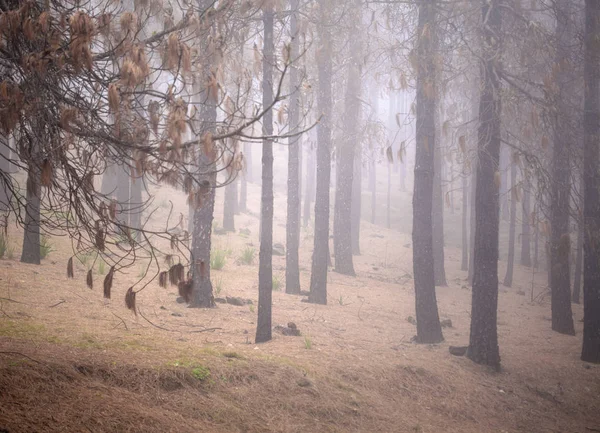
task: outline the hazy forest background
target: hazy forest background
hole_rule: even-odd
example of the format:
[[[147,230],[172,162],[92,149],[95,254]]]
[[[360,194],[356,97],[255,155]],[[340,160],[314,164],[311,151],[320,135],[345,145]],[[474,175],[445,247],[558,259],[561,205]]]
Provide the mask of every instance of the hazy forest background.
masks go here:
[[[129,0],[0,0],[0,432],[42,431],[247,432],[600,432],[600,1],[594,0]]]

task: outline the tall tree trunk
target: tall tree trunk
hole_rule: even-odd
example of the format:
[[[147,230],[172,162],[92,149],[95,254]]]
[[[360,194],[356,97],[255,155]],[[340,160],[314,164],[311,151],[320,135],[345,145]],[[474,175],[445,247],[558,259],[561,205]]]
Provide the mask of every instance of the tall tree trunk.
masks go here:
[[[509,206],[508,189],[509,191],[508,182],[508,170],[510,162],[509,149],[505,146],[501,146],[500,155],[500,172],[501,176],[500,197],[501,208],[500,213],[502,220],[507,221],[509,220]]]
[[[193,216],[190,222],[192,242],[191,248],[190,269],[192,284],[192,297],[189,307],[194,308],[211,308],[215,307],[212,284],[210,276],[211,272],[210,264],[212,225],[214,217],[215,196],[217,179],[216,155],[199,152],[196,162],[198,166],[195,176],[198,184],[197,199],[193,206],[189,206]],[[217,116],[217,104],[215,99],[202,84],[196,84],[193,88],[198,100],[203,102],[198,107],[198,124],[195,129],[200,132],[199,140],[206,140],[211,138],[207,135],[214,133]],[[200,83],[205,83],[212,80],[214,52],[208,52],[208,61],[202,65]],[[211,0],[198,0],[199,7],[202,12],[209,7]],[[210,50],[209,44],[204,37],[200,41],[201,49],[205,52]]]
[[[572,298],[572,302],[579,304],[580,302],[581,283],[583,270],[583,240],[584,236],[582,224],[582,221],[578,221],[577,228],[576,260],[575,261],[574,276],[574,280]]]
[[[515,163],[513,159],[510,163],[510,188],[511,192],[510,203],[510,215],[509,238],[509,243],[506,273],[503,284],[508,287],[512,287],[514,265],[515,247],[516,225],[516,212],[517,194],[516,187],[517,171]]]
[[[481,94],[480,98],[476,198],[476,224],[470,338],[467,356],[476,363],[499,367],[500,359],[497,331],[498,282],[499,203],[499,190],[496,185],[495,180],[499,166],[499,160],[501,137],[501,85],[496,68],[500,49],[501,19],[500,0],[482,0],[483,33],[481,65]]]
[[[375,152],[373,152],[370,159],[369,164],[369,179],[371,195],[371,224],[376,224],[376,219],[377,191],[377,178],[376,174],[377,166]]]
[[[228,179],[228,183],[225,187],[224,197],[223,218],[223,229],[229,232],[235,232],[235,212],[237,197],[237,188],[234,187],[238,179]]]
[[[355,157],[353,170],[354,168],[352,191],[351,228],[352,255],[361,255],[360,246],[360,225],[361,217],[362,195],[362,152],[360,147],[360,143],[357,143],[358,148]]]
[[[523,194],[522,221],[521,248],[520,264],[523,266],[530,267],[532,263],[531,260],[531,227],[530,223],[531,205],[530,201],[531,201],[530,193],[528,185],[524,185]]]
[[[440,146],[441,140],[435,143],[434,151],[433,190],[432,214],[433,236],[434,275],[435,283],[436,286],[447,286],[445,271],[444,250],[444,229],[443,225],[444,213],[444,200],[442,188],[442,150]],[[436,128],[436,132],[440,131],[440,128]]]
[[[307,156],[306,173],[306,182],[304,198],[303,221],[303,226],[308,228],[308,224],[311,219],[311,205],[313,202],[315,191],[315,175],[316,177],[315,168],[315,152],[311,145],[308,145],[306,149]]]
[[[264,139],[262,144],[263,148],[262,157],[262,183],[261,206],[261,224],[259,262],[259,294],[257,328],[255,342],[260,343],[272,340],[272,259],[273,237],[273,208],[274,204],[273,191],[273,142],[269,139]],[[262,84],[263,96],[263,107],[265,108],[271,105],[273,101],[273,80],[274,48],[273,35],[274,19],[273,4],[265,3],[263,10],[264,42],[263,51],[263,80]],[[271,136],[273,132],[273,117],[272,110],[268,110],[263,119],[263,132],[265,136]]]
[[[11,150],[9,144],[9,137],[1,131],[0,134],[0,212],[7,212],[11,207],[10,203],[12,198],[12,191],[10,190],[11,156]]]
[[[40,215],[41,191],[39,181],[40,177],[38,168],[35,161],[36,157],[34,156],[29,164],[26,193],[26,212],[24,224],[24,233],[21,262],[32,264],[40,264],[41,260],[40,243]]]
[[[321,8],[321,20],[318,24],[319,44],[320,49],[317,53],[318,82],[317,103],[318,112],[323,114],[321,120],[317,126],[317,161],[315,209],[315,225],[314,246],[312,258],[310,291],[309,302],[327,305],[327,269],[330,258],[329,251],[329,232],[331,157],[332,86],[332,40],[328,21],[330,5],[329,0],[318,0]]]
[[[338,167],[336,181],[334,216],[334,242],[335,272],[347,275],[355,275],[352,252],[352,206],[353,196],[352,191],[354,172],[355,155],[358,137],[358,124],[360,120],[360,45],[357,24],[360,18],[359,11],[359,5],[354,2],[349,13],[353,15],[351,20],[356,27],[351,32],[349,48],[350,55],[345,103],[345,132],[340,141],[337,153],[337,161]]]
[[[433,241],[433,219],[432,214],[434,187],[434,156],[436,143],[436,75],[435,59],[437,44],[437,35],[435,29],[436,11],[436,0],[428,0],[420,3],[417,34],[417,53],[419,57],[419,67],[417,77],[416,116],[416,145],[414,179],[413,212],[413,260],[417,330],[417,343],[437,343],[443,341],[443,337],[440,324],[435,289]]]
[[[584,263],[583,283],[584,303],[584,320],[583,343],[581,359],[587,362],[600,363],[600,247],[600,180],[600,163],[598,141],[600,134],[600,120],[599,91],[600,70],[599,66],[600,52],[598,41],[600,37],[600,2],[593,0],[586,0],[585,23],[585,47],[584,70],[585,97],[584,138]]]
[[[461,271],[467,271],[469,267],[469,254],[468,231],[468,221],[467,217],[468,211],[468,184],[467,177],[464,173],[462,176],[462,241],[462,250]]]
[[[299,250],[300,238],[300,210],[301,202],[300,179],[301,167],[300,163],[301,137],[297,136],[289,139],[288,154],[287,207],[286,242],[286,269],[285,273],[286,283],[286,293],[296,294],[300,292]],[[300,79],[297,65],[293,63],[290,70],[290,89],[291,97],[289,109],[289,129],[292,133],[298,131],[300,108]],[[297,61],[299,54],[298,14],[299,0],[291,0],[290,34],[292,38],[291,42],[290,57],[293,62]]]
[[[471,287],[473,283],[474,272],[475,250],[476,215],[476,200],[477,178],[477,160],[473,164],[473,172],[471,176],[470,195],[470,213],[469,218],[470,226],[469,251],[470,255],[469,260],[469,265],[468,280]]]
[[[247,191],[248,175],[248,171],[250,170],[248,158],[250,154],[250,149],[249,143],[243,142],[243,149],[245,161],[245,168],[243,173],[241,173],[240,188],[240,192],[238,204],[238,211],[243,213],[247,211]]]
[[[570,269],[570,256],[571,246],[569,230],[570,186],[571,171],[570,166],[570,152],[575,151],[575,145],[572,140],[569,132],[574,122],[570,102],[570,95],[573,91],[572,86],[573,79],[571,69],[563,66],[570,63],[570,53],[574,38],[570,0],[558,0],[556,4],[556,12],[557,23],[556,32],[557,42],[556,65],[561,66],[557,69],[556,80],[558,87],[555,103],[556,111],[554,115],[554,141],[552,162],[550,219],[551,223],[550,246],[550,281],[551,295],[552,329],[562,334],[575,335],[571,306]]]

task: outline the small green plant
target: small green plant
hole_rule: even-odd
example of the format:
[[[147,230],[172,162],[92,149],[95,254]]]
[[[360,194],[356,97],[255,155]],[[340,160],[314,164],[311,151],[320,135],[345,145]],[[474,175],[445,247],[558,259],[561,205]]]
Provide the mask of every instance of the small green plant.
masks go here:
[[[40,258],[43,259],[47,258],[47,256],[53,251],[53,246],[50,241],[50,237],[49,236],[44,234],[45,235],[41,235],[40,240]]]
[[[305,349],[309,350],[312,349],[312,341],[310,337],[308,336],[304,336],[304,345]]]
[[[211,252],[210,263],[211,269],[217,270],[221,270],[225,266],[226,260],[227,255],[225,250],[218,248],[217,248],[212,251]]]
[[[12,260],[14,259],[14,255],[15,251],[14,247],[10,246],[7,249],[6,255],[7,259]]]
[[[193,368],[192,368],[191,372],[192,376],[198,380],[203,381],[209,378],[211,374],[209,368],[204,366],[197,366]]]
[[[255,258],[255,254],[256,252],[254,248],[248,246],[243,250],[241,255],[239,258],[239,262],[244,265],[252,265],[254,262]]]
[[[89,268],[88,264],[92,258],[92,253],[86,253],[78,256],[79,261],[87,268]]]
[[[283,285],[281,277],[278,275],[273,275],[272,278],[272,290],[275,291],[280,291]]]
[[[220,277],[216,279],[213,285],[214,287],[214,292],[217,297],[221,294],[222,290],[223,283],[221,277]]]
[[[344,306],[345,304],[344,305],[344,300],[342,295],[340,295],[338,301],[339,305]]]
[[[7,251],[8,247],[8,243],[6,237],[5,238],[4,234],[0,234],[0,258],[3,258],[5,255]]]
[[[255,309],[253,304],[250,304],[249,307],[250,312],[253,313],[255,312]]]
[[[105,268],[106,264],[105,264],[104,260],[100,259],[98,265],[98,274],[100,275],[104,275],[105,273]]]

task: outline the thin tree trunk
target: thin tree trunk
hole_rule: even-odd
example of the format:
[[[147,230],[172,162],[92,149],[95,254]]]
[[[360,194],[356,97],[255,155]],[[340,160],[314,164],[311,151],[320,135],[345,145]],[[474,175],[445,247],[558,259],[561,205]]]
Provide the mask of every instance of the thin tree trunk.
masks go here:
[[[580,300],[581,284],[583,268],[583,240],[584,236],[582,224],[581,219],[577,224],[577,235],[576,254],[576,258],[574,272],[574,280],[572,298],[572,302],[579,304]]]
[[[362,194],[362,152],[360,148],[360,144],[358,144],[358,148],[355,156],[354,165],[354,173],[352,189],[351,230],[352,255],[361,255],[360,246],[360,226],[361,216]]]
[[[468,230],[468,222],[467,218],[468,210],[468,187],[467,176],[463,174],[462,177],[462,241],[462,250],[461,271],[467,271],[469,267],[469,253]]]
[[[515,248],[516,226],[517,194],[516,187],[517,170],[514,160],[510,162],[510,187],[511,191],[510,208],[509,244],[506,273],[503,284],[508,287],[512,287],[513,278],[514,264]]]
[[[501,146],[500,155],[500,171],[501,175],[500,198],[501,208],[500,213],[502,221],[509,221],[509,206],[508,189],[509,191],[508,182],[508,170],[510,162],[509,149],[505,146]]]
[[[417,342],[430,344],[444,341],[440,324],[435,289],[433,241],[433,209],[434,182],[436,135],[436,76],[435,59],[437,36],[435,29],[435,0],[426,0],[419,5],[417,52],[420,64],[417,77],[416,116],[416,147],[414,177],[413,214],[413,260],[417,330]],[[424,31],[429,25],[429,32]]]
[[[444,199],[442,191],[442,150],[439,145],[441,140],[437,141],[433,151],[434,155],[433,190],[432,214],[433,234],[434,275],[435,283],[436,286],[447,286],[445,271],[444,248],[444,229],[443,225],[444,215]],[[442,129],[436,127],[436,133]]]
[[[301,202],[300,179],[301,167],[300,163],[301,137],[297,136],[289,139],[288,154],[287,207],[286,242],[286,269],[285,273],[286,285],[286,293],[293,294],[300,293],[299,249],[300,239],[300,210]],[[289,129],[292,133],[298,130],[300,107],[300,78],[297,66],[292,63],[290,71],[290,91],[292,95],[289,108]],[[299,54],[298,16],[299,0],[291,0],[290,34],[292,38],[291,42],[290,57],[292,61],[297,61]]]
[[[250,148],[249,143],[244,142],[243,147],[244,156],[245,160],[245,168],[243,173],[241,173],[241,178],[240,193],[238,205],[238,211],[243,213],[247,211],[247,191],[248,175],[248,171],[250,170],[248,158],[250,154]]]
[[[303,226],[308,228],[308,224],[311,219],[311,205],[313,201],[315,190],[315,152],[309,145],[306,150],[307,156],[306,178],[306,182],[304,198],[303,221]]]
[[[573,75],[569,68],[557,68],[556,80],[558,87],[555,103],[556,111],[554,115],[554,144],[553,149],[551,185],[552,191],[550,213],[551,223],[550,246],[550,281],[551,295],[552,329],[562,334],[575,335],[571,304],[570,256],[571,246],[569,231],[570,185],[571,172],[570,167],[570,153],[576,149],[571,137],[573,135],[568,132],[573,121],[572,111],[570,103],[570,95],[573,91],[572,87]],[[568,64],[572,44],[574,43],[574,34],[572,22],[572,12],[569,4],[571,0],[557,0],[556,5],[556,11],[557,25],[556,30],[557,44],[556,65]]]
[[[335,271],[342,274],[355,276],[352,252],[352,206],[353,196],[352,191],[353,183],[356,145],[358,134],[358,123],[360,119],[360,58],[358,34],[350,37],[350,49],[351,57],[348,68],[348,75],[345,99],[345,132],[337,149],[337,170],[334,213],[334,243]],[[356,24],[359,19],[358,10],[360,6],[354,3],[351,7],[352,21],[356,26],[353,32],[358,30]]]
[[[269,139],[264,139],[262,144],[263,148],[262,159],[261,227],[259,259],[259,294],[257,328],[255,342],[260,343],[272,340],[272,260],[273,238],[273,208],[274,204],[273,191],[273,142]],[[274,17],[273,7],[272,3],[266,3],[263,8],[264,43],[263,48],[263,80],[262,84],[263,96],[263,107],[267,107],[273,103],[273,81],[274,47],[273,37]],[[271,136],[273,132],[273,117],[272,110],[268,110],[263,119],[263,132],[265,136]]]
[[[32,264],[40,264],[41,260],[40,243],[40,206],[41,202],[40,198],[41,192],[39,182],[39,170],[33,157],[33,161],[29,162],[29,167],[27,179],[26,206],[26,211],[24,225],[24,232],[21,262]]]
[[[474,270],[470,334],[470,338],[467,356],[476,363],[499,367],[500,363],[497,329],[498,284],[499,201],[499,190],[495,183],[496,173],[499,169],[499,160],[501,137],[501,84],[498,77],[497,62],[500,47],[501,19],[500,0],[482,0],[482,16],[484,22],[481,65],[481,89],[479,117],[477,177],[476,194],[476,217]]]
[[[7,135],[0,131],[0,212],[5,212],[10,210],[11,206],[12,192],[10,188],[11,183],[10,179],[11,167],[11,150],[9,144],[9,139]]]
[[[328,0],[319,0],[322,21],[318,23],[318,29],[320,48],[317,53],[318,84],[317,101],[318,112],[323,114],[321,120],[317,126],[317,152],[315,214],[315,225],[314,246],[312,258],[310,291],[309,302],[327,305],[327,269],[330,258],[329,251],[329,220],[331,168],[331,149],[332,89],[332,40],[328,21],[330,5]]]
[[[584,135],[584,261],[583,283],[584,303],[584,320],[583,343],[581,359],[587,362],[600,363],[600,247],[600,182],[600,162],[598,142],[600,131],[599,82],[600,78],[598,38],[600,37],[600,2],[593,0],[586,0],[585,23],[585,49],[584,66],[585,100]]]
[[[225,187],[224,197],[223,218],[223,230],[230,232],[235,232],[235,213],[237,194],[237,190],[234,186],[237,181],[236,179],[228,179],[229,183]]]
[[[521,248],[521,252],[520,265],[528,267],[532,266],[531,257],[531,227],[530,223],[531,205],[530,201],[531,199],[528,185],[525,184],[523,194],[522,221]]]

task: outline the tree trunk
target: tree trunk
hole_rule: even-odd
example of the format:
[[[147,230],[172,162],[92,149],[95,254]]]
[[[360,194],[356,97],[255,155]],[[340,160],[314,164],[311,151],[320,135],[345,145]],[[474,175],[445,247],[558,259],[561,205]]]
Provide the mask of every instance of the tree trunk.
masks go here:
[[[517,193],[516,188],[517,170],[514,160],[510,162],[510,215],[509,238],[509,243],[507,263],[507,267],[503,285],[508,287],[512,287],[514,264],[515,247],[516,225],[516,213]]]
[[[472,286],[474,273],[475,245],[476,219],[476,199],[477,177],[477,161],[475,161],[473,165],[473,172],[471,176],[470,197],[470,213],[469,217],[470,221],[469,255],[469,265],[468,280],[470,285]]]
[[[34,156],[34,161],[30,161],[27,179],[26,206],[26,212],[24,224],[24,233],[21,262],[26,263],[39,265],[41,261],[40,243],[40,198],[41,194],[39,182],[39,170],[36,164]]]
[[[332,40],[328,21],[330,5],[328,0],[318,0],[321,8],[321,21],[318,25],[319,42],[321,49],[317,51],[318,86],[317,99],[317,108],[322,117],[317,126],[317,161],[315,209],[315,226],[314,245],[311,270],[311,277],[309,301],[313,303],[327,304],[327,269],[330,258],[329,251],[329,224],[331,157],[332,81]]]
[[[600,55],[598,44],[600,36],[600,2],[593,0],[586,0],[585,27],[585,47],[584,70],[585,97],[584,138],[584,261],[583,283],[584,303],[584,320],[583,343],[581,359],[587,362],[600,363],[600,247],[600,182],[598,137],[600,133],[600,124],[599,89],[600,72],[598,64]]]
[[[273,191],[273,142],[269,139],[264,139],[262,144],[263,148],[262,157],[261,229],[259,259],[259,294],[257,328],[255,342],[260,343],[272,340],[272,259],[273,237],[273,208],[274,204]],[[274,46],[273,38],[274,16],[272,3],[265,3],[263,11],[264,41],[263,50],[263,80],[262,84],[263,96],[263,107],[265,108],[273,103],[273,80]],[[265,136],[271,136],[273,132],[273,115],[272,110],[268,110],[263,119],[263,132]]]
[[[468,210],[468,186],[467,177],[464,173],[462,176],[462,244],[462,250],[461,271],[467,271],[469,267],[469,254],[468,231],[468,222],[467,218]]]
[[[500,0],[482,0],[482,16],[484,21],[481,65],[481,89],[479,117],[477,177],[476,194],[476,224],[470,338],[467,356],[476,363],[488,365],[499,368],[500,364],[497,330],[499,213],[499,190],[495,182],[496,175],[499,168],[499,160],[501,137],[501,85],[496,68],[500,49],[501,19]]]
[[[311,205],[313,201],[315,190],[315,152],[313,148],[309,145],[306,150],[307,155],[306,178],[306,184],[304,198],[303,221],[303,226],[308,228],[308,224],[311,219]]]
[[[124,232],[130,224],[129,216],[130,212],[130,184],[131,182],[129,172],[129,168],[124,164],[120,164],[116,166],[117,178],[116,194],[117,208],[117,220]]]
[[[369,172],[370,176],[369,179],[371,195],[371,224],[376,224],[376,216],[377,210],[376,212],[377,198],[377,178],[376,174],[377,166],[375,152],[373,152],[369,163],[370,167],[369,168]]]
[[[433,229],[433,244],[434,266],[434,277],[436,286],[447,286],[445,271],[444,250],[444,228],[443,226],[444,200],[442,188],[442,150],[440,146],[441,140],[438,140],[435,145],[434,150],[433,191],[432,219]],[[442,129],[436,128],[436,133]]]
[[[510,158],[509,153],[509,149],[505,146],[501,146],[500,155],[500,172],[501,176],[500,197],[501,208],[500,213],[502,221],[509,221],[509,206],[508,189],[509,191],[508,182],[508,176],[509,160]]]
[[[573,91],[572,87],[573,77],[570,68],[557,68],[556,80],[558,87],[555,103],[556,111],[554,115],[554,141],[551,174],[551,196],[550,215],[551,223],[550,246],[550,281],[551,295],[552,329],[562,334],[575,335],[571,306],[570,269],[570,256],[571,246],[569,230],[569,217],[571,185],[570,152],[575,151],[575,144],[571,138],[570,127],[573,123],[570,95]],[[556,14],[557,22],[556,32],[557,42],[556,65],[568,64],[574,35],[572,21],[573,16],[569,6],[570,0],[560,0],[556,2]]]
[[[358,13],[359,6],[354,4],[349,12],[352,16],[352,22],[356,25],[351,33],[349,49],[351,56],[348,67],[348,75],[345,99],[345,131],[337,148],[337,168],[334,214],[334,243],[335,271],[342,274],[355,276],[352,252],[352,212],[354,167],[358,136],[358,124],[360,120],[360,50],[356,24],[360,17]]]
[[[11,206],[12,192],[10,189],[11,181],[10,183],[11,161],[11,150],[9,144],[9,139],[7,135],[0,132],[0,212],[6,212],[10,210]]]
[[[286,269],[285,273],[286,285],[286,293],[293,294],[300,293],[299,249],[300,239],[300,210],[301,202],[300,179],[301,167],[300,163],[301,137],[297,136],[289,138],[288,153],[287,208],[286,241]],[[300,108],[300,79],[297,65],[293,63],[290,70],[290,89],[291,97],[289,109],[289,129],[291,133],[298,132]],[[290,34],[292,38],[291,42],[290,57],[293,62],[297,61],[299,54],[298,16],[299,0],[291,0]]]
[[[417,324],[417,342],[430,344],[444,341],[440,324],[435,289],[433,241],[433,219],[434,171],[435,167],[434,156],[436,144],[436,74],[435,59],[437,36],[434,26],[436,17],[435,12],[436,4],[435,0],[426,0],[419,5],[417,51],[420,65],[417,76],[416,117],[416,145],[414,179],[413,212],[413,260],[416,316]],[[429,26],[429,32],[424,31]]]
[[[530,214],[531,214],[530,193],[528,185],[524,185],[523,194],[522,221],[521,248],[521,253],[520,264],[526,267],[530,267],[532,263],[531,260],[531,237]]]
[[[351,230],[352,255],[360,255],[360,225],[361,217],[362,195],[362,152],[360,147],[360,143],[357,144],[358,148],[355,157],[353,170],[354,168],[352,191]]]
[[[223,230],[230,232],[235,232],[235,212],[237,197],[237,189],[235,186],[237,179],[228,179],[228,183],[225,187],[224,197],[223,218]]]
[[[244,150],[245,165],[245,169],[243,173],[241,173],[241,179],[240,192],[238,204],[238,211],[243,213],[247,211],[247,189],[248,177],[249,163],[248,158],[250,154],[250,149],[249,143],[244,142],[243,146]]]
[[[583,240],[584,236],[582,224],[581,219],[577,224],[577,233],[576,256],[574,272],[574,280],[572,298],[572,302],[579,304],[580,300],[581,284],[583,268]]]

